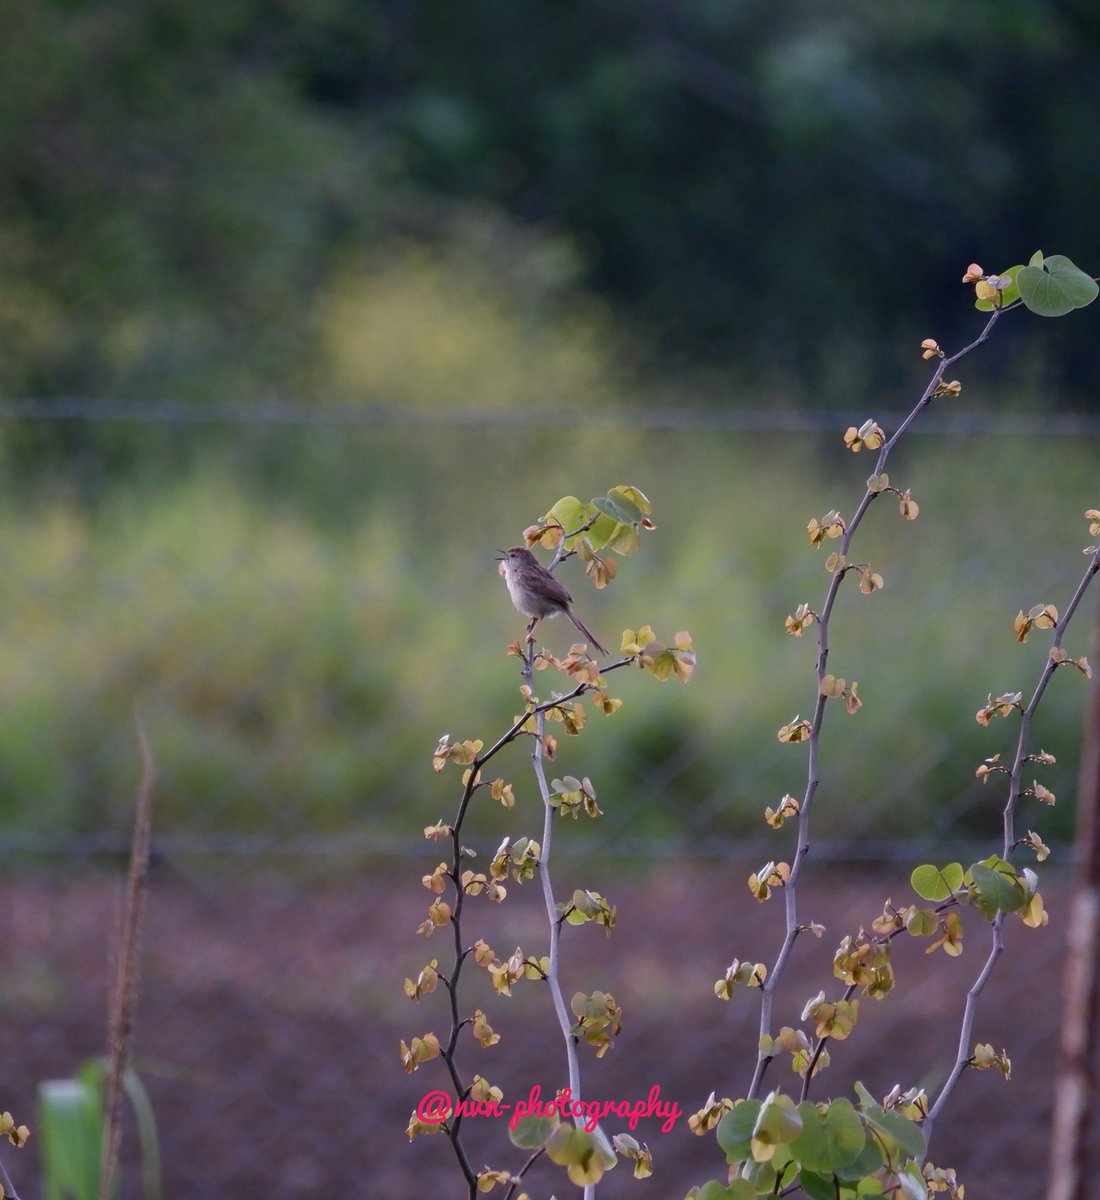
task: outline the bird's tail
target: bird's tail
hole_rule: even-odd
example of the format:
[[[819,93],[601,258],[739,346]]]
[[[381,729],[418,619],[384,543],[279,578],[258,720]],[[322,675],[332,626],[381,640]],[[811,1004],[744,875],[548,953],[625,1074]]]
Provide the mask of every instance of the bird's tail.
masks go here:
[[[578,630],[583,634],[586,639],[592,643],[599,652],[605,655],[609,653],[596,637],[570,609],[566,609],[565,613]]]

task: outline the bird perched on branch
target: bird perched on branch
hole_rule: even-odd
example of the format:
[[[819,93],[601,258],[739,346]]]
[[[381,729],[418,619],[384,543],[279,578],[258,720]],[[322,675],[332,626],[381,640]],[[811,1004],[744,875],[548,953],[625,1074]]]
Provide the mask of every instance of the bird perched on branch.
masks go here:
[[[601,653],[608,654],[606,649],[573,611],[573,598],[565,586],[543,567],[529,550],[520,545],[502,552],[501,567],[512,602],[518,611],[531,619],[527,632],[528,641],[533,640],[534,631],[543,618],[556,616],[562,612],[581,633]]]

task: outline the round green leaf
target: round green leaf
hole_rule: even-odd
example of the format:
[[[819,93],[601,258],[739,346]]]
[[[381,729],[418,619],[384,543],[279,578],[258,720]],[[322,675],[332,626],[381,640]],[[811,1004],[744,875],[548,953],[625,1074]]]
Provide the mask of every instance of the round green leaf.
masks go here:
[[[935,902],[943,901],[949,897],[961,886],[963,879],[963,871],[960,863],[951,863],[941,869],[929,864],[924,864],[915,868],[911,875],[911,885],[916,893],[924,899]]]
[[[1056,317],[1091,303],[1100,291],[1096,281],[1079,269],[1065,255],[1052,255],[1044,259],[1042,266],[1029,265],[1020,269],[1016,278],[1021,298],[1028,309],[1041,316]]]
[[[921,1158],[925,1152],[925,1139],[919,1126],[901,1114],[876,1107],[864,1109],[863,1119],[896,1144],[904,1153],[913,1158]]]
[[[557,522],[567,535],[577,529],[588,520],[588,514],[585,507],[576,497],[567,496],[558,500],[546,515],[545,520],[551,520]]]
[[[1012,913],[1022,907],[1026,900],[1025,889],[1014,876],[981,864],[974,864],[970,870],[971,877],[979,891],[983,907]]]
[[[931,910],[915,908],[906,918],[905,927],[907,932],[914,937],[929,937],[936,931],[938,924],[935,913]]]
[[[866,1138],[863,1149],[853,1162],[837,1168],[835,1173],[841,1181],[856,1181],[864,1179],[872,1175],[882,1167],[883,1163],[882,1151],[878,1143],[872,1138]]]
[[[841,1098],[831,1102],[823,1115],[813,1103],[805,1102],[799,1105],[798,1112],[803,1122],[802,1133],[790,1144],[790,1152],[803,1166],[813,1172],[828,1174],[855,1161],[864,1149],[867,1139],[865,1128],[853,1105],[846,1099]]]
[[[802,1129],[799,1135],[790,1145],[790,1152],[803,1167],[815,1171],[825,1171],[829,1169],[829,1157],[823,1117],[814,1104],[807,1101],[798,1105],[798,1113],[802,1121]]]
[[[725,1186],[719,1180],[711,1180],[697,1189],[695,1200],[756,1200],[757,1194],[756,1188],[746,1180],[737,1180]]]
[[[636,552],[639,542],[637,528],[632,524],[620,524],[616,525],[614,532],[608,539],[608,546],[617,553],[624,556],[628,556]]]
[[[847,1099],[839,1098],[832,1101],[824,1117],[824,1130],[830,1154],[829,1166],[835,1169],[851,1163],[859,1157],[867,1141],[865,1129],[854,1107]]]
[[[509,1137],[513,1145],[523,1149],[537,1149],[545,1144],[560,1122],[556,1111],[551,1116],[529,1116],[521,1118],[516,1122],[515,1127],[509,1129]]]
[[[634,524],[642,519],[643,514],[640,508],[629,498],[620,494],[615,496],[609,495],[595,498],[590,502],[600,512],[621,524]]]
[[[747,1181],[752,1184],[757,1195],[774,1195],[776,1190],[775,1186],[778,1178],[776,1167],[773,1161],[756,1161],[748,1169]],[[779,1157],[786,1149],[782,1147],[777,1147],[773,1157]]]
[[[751,1157],[751,1139],[762,1104],[759,1100],[748,1100],[741,1103],[723,1116],[716,1129],[716,1138],[721,1149],[725,1152],[728,1162],[741,1162]]]
[[[637,488],[632,485],[617,485],[609,489],[608,496],[613,497],[618,497],[629,501],[636,505],[641,513],[648,515],[652,512],[652,505],[647,496]]]
[[[836,1200],[837,1192],[835,1183],[832,1177],[804,1171],[800,1175],[798,1183],[801,1189],[810,1200]]]
[[[753,1140],[765,1146],[773,1146],[794,1141],[801,1131],[801,1119],[792,1099],[788,1096],[774,1092],[764,1103],[757,1119],[753,1132]]]
[[[594,551],[598,551],[606,547],[609,541],[622,526],[616,519],[603,513],[599,513],[587,535]]]
[[[570,1180],[578,1186],[598,1183],[604,1173],[617,1165],[617,1157],[606,1141],[587,1131],[562,1124],[555,1129],[546,1142],[546,1150],[551,1161],[566,1167]]]

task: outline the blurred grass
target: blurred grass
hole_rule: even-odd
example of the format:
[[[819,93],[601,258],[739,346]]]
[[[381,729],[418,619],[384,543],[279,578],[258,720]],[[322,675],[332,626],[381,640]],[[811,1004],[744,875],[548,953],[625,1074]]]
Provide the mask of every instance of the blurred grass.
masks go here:
[[[761,809],[804,784],[804,749],[777,744],[776,727],[812,707],[813,638],[787,638],[782,619],[803,599],[818,607],[828,578],[804,534],[805,521],[834,507],[849,514],[871,464],[833,439],[600,431],[258,429],[207,435],[187,468],[107,484],[90,500],[67,488],[6,480],[0,523],[0,774],[5,828],[49,834],[123,829],[138,770],[131,714],[139,706],[160,767],[157,832],[361,835],[377,846],[418,835],[421,824],[452,812],[458,774],[432,775],[429,754],[440,734],[491,739],[516,711],[518,671],[502,650],[523,629],[495,572],[494,553],[562,494],[597,495],[616,482],[636,483],[654,502],[658,527],[605,593],[594,593],[571,562],[563,570],[585,619],[612,645],[623,628],[648,622],[665,638],[684,627],[693,633],[701,665],[687,688],[623,671],[609,678],[625,707],[560,745],[559,772],[591,775],[608,818],[598,835],[581,826],[563,836],[606,839],[605,847],[762,836]],[[875,505],[855,547],[886,577],[886,590],[869,598],[845,588],[834,625],[831,670],[858,681],[866,707],[854,718],[831,713],[824,745],[821,835],[854,840],[996,829],[999,792],[972,779],[981,757],[1010,750],[1013,722],[979,730],[972,716],[989,692],[1031,688],[1045,653],[1041,638],[1017,647],[1011,629],[1016,610],[1044,600],[1063,606],[1084,564],[1082,509],[1097,502],[1093,444],[916,438],[890,463],[893,482],[913,488],[922,516],[906,524],[888,499]],[[1044,781],[1069,800],[1085,689],[1076,672],[1059,672],[1035,732],[1061,760]],[[498,761],[522,800],[514,825],[526,828],[534,798],[520,749]],[[560,653],[572,642],[571,628],[548,622],[545,643]],[[1043,817],[1043,834],[1069,831],[1068,804]],[[1086,650],[1088,612],[1070,646]],[[500,813],[474,817],[496,829]]]
[[[689,380],[626,343],[611,314],[577,287],[578,258],[568,243],[469,211],[428,244],[403,243],[336,267],[309,312],[311,359],[286,385],[318,398],[317,422],[178,426],[125,422],[14,422],[0,447],[0,785],[5,829],[50,835],[123,830],[138,771],[132,712],[138,706],[159,758],[158,834],[336,835],[377,849],[418,837],[421,825],[453,811],[457,777],[430,773],[430,752],[441,734],[492,739],[517,710],[518,670],[502,651],[524,629],[495,573],[494,555],[565,493],[589,498],[620,482],[636,484],[652,498],[659,527],[606,592],[594,593],[571,562],[563,570],[585,620],[613,647],[622,628],[651,623],[664,638],[685,627],[693,633],[701,665],[688,688],[621,671],[611,680],[625,707],[561,746],[560,772],[590,775],[608,816],[598,835],[576,825],[562,835],[620,849],[634,842],[692,848],[767,836],[758,814],[785,792],[802,792],[805,748],[779,746],[774,730],[813,705],[814,638],[789,639],[782,621],[802,600],[819,606],[828,580],[804,533],[807,520],[835,507],[850,515],[872,462],[844,451],[840,436],[648,432],[624,413],[650,403],[727,402],[729,379]],[[903,523],[889,497],[876,503],[855,547],[887,579],[884,593],[867,598],[846,587],[834,625],[831,670],[859,682],[866,707],[854,718],[831,714],[821,762],[828,835],[849,842],[965,830],[996,833],[998,793],[973,781],[977,761],[1010,745],[1010,725],[980,731],[972,717],[988,693],[1029,687],[1043,660],[1042,641],[1018,648],[1010,632],[1014,612],[1043,600],[1063,605],[1082,566],[1083,508],[1096,504],[1094,443],[915,436],[889,464],[893,483],[914,489],[922,517]],[[1036,737],[1063,760],[1048,785],[1070,792],[1084,688],[1066,672],[1057,677]],[[323,401],[409,411],[411,426],[326,427]],[[545,426],[464,428],[456,415],[473,408],[536,415]],[[523,803],[511,823],[526,830],[532,793],[520,747],[501,761]],[[557,413],[624,411],[621,428],[574,426]],[[978,378],[965,392],[967,411],[1007,401]],[[471,828],[498,837],[502,814],[483,807]],[[573,630],[546,623],[549,648],[565,651]],[[1044,818],[1044,835],[1070,828],[1067,806]],[[914,360],[898,383],[919,390],[927,369]],[[765,407],[757,393],[737,402]]]

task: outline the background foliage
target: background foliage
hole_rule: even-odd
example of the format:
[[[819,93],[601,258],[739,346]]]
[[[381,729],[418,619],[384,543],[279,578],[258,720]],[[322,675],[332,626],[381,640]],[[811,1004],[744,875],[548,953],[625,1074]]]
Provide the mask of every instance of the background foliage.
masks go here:
[[[359,400],[400,402],[411,385],[431,387],[459,351],[440,347],[434,369],[409,379],[388,355],[365,375],[352,364],[374,355],[347,350],[348,328],[403,328],[410,304],[427,319],[440,296],[476,296],[484,278],[501,285],[489,307],[519,290],[527,301],[506,337],[539,337],[523,324],[572,307],[577,286],[611,301],[629,345],[625,361],[677,388],[690,362],[694,399],[739,404],[779,395],[785,404],[842,402],[856,386],[887,382],[893,354],[930,321],[945,345],[959,328],[953,266],[976,259],[996,271],[1035,245],[1054,243],[1083,265],[1100,258],[1091,198],[1097,191],[1098,18],[1085,0],[982,0],[963,6],[933,0],[904,10],[863,0],[824,5],[808,0],[625,4],[621,0],[364,4],[352,0],[100,3],[88,0],[30,0],[11,11],[0,56],[6,86],[0,104],[0,385],[9,395],[103,394],[201,399],[301,392],[319,401],[341,386]],[[1085,405],[1099,378],[1074,318],[1029,340],[1028,369],[1054,372]],[[586,365],[552,364],[543,395],[590,396]],[[484,403],[458,362],[445,393]],[[433,255],[400,255],[408,241]],[[400,365],[418,363],[414,339]],[[390,297],[381,325],[377,295]]]
[[[447,797],[421,769],[440,734],[471,738],[514,714],[519,674],[503,649],[523,628],[494,569],[495,547],[506,545],[559,494],[597,495],[607,477],[645,480],[659,529],[605,592],[595,592],[571,563],[564,570],[584,618],[610,643],[645,619],[666,639],[689,621],[701,661],[691,687],[670,692],[617,676],[611,689],[627,702],[576,748],[563,738],[560,767],[597,780],[608,844],[623,852],[768,839],[760,813],[793,786],[800,766],[773,732],[814,700],[806,674],[814,647],[785,635],[783,617],[822,588],[824,556],[808,545],[803,518],[861,487],[868,466],[833,437],[666,432],[487,428],[443,431],[259,424],[176,434],[178,465],[120,483],[84,451],[85,487],[43,480],[25,497],[10,477],[1,523],[0,766],[11,835],[43,840],[124,830],[136,772],[131,711],[137,703],[159,758],[158,833],[163,840],[261,833],[275,843],[336,835],[367,838],[376,849],[413,844]],[[843,601],[836,660],[855,662],[866,709],[832,728],[823,767],[831,796],[830,836],[849,853],[869,852],[883,836],[933,838],[962,827],[987,838],[1000,820],[973,768],[1001,745],[972,718],[988,694],[1019,687],[1036,671],[1043,647],[1014,643],[1015,612],[1059,597],[1079,567],[1080,514],[1095,494],[1095,441],[929,436],[902,453],[891,473],[914,489],[922,517],[903,528],[892,505],[871,514],[863,549],[887,583],[882,593]],[[1079,736],[1080,694],[1057,679],[1037,739],[1060,758],[1054,791],[1070,790]],[[546,623],[545,644],[561,655],[574,638],[569,625]],[[1021,539],[1041,514],[1047,531],[1020,562]],[[1060,805],[1043,830],[1069,833],[1070,809]]]

